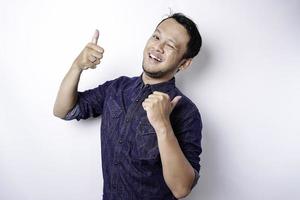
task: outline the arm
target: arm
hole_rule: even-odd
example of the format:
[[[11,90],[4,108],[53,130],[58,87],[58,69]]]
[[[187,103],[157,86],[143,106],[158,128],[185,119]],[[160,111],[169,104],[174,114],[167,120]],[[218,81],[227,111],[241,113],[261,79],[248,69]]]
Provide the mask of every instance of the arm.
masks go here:
[[[99,36],[98,30],[96,30],[91,43],[88,43],[86,46],[75,60],[72,65],[68,72],[65,76],[60,86],[53,109],[53,113],[56,117],[63,118],[66,116],[69,111],[73,108],[76,103],[78,95],[77,91],[78,85],[82,71],[89,68],[95,68],[100,62],[100,60],[103,56],[104,49],[97,45],[97,41]]]
[[[170,121],[166,121],[164,126],[156,130],[160,154],[163,170],[163,175],[166,182],[169,187],[176,198],[182,198],[187,196],[190,192],[192,188],[195,177],[195,173],[193,168],[183,153],[180,147],[177,139],[175,135],[171,126]]]
[[[62,118],[64,118],[68,112],[72,109],[75,104],[77,100],[77,90],[78,84],[82,70],[74,65],[74,67],[72,64],[72,66],[68,72],[65,76],[60,86],[60,88],[57,95],[53,110],[53,114],[57,117]]]
[[[192,119],[185,122],[183,132],[185,133],[177,137],[174,134],[169,117],[171,113],[181,97],[177,96],[171,102],[168,95],[164,93],[155,91],[142,103],[143,107],[147,113],[149,121],[155,130],[156,132],[162,165],[164,178],[166,183],[176,198],[182,198],[188,195],[193,187],[196,183],[199,177],[198,172],[198,155],[201,150],[200,141],[201,134],[197,134],[200,129],[199,119],[196,115],[189,119]]]

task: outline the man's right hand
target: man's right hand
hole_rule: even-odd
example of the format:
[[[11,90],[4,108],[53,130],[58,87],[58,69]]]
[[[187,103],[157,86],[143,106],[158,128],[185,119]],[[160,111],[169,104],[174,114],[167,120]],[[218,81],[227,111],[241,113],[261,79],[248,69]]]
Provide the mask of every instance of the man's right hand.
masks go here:
[[[96,65],[100,64],[100,60],[102,59],[104,51],[104,49],[98,45],[97,44],[99,36],[99,32],[96,28],[94,35],[92,39],[92,42],[88,43],[79,55],[75,60],[72,65],[72,67],[77,68],[83,70],[87,70],[85,69],[92,68],[92,69],[96,68]]]

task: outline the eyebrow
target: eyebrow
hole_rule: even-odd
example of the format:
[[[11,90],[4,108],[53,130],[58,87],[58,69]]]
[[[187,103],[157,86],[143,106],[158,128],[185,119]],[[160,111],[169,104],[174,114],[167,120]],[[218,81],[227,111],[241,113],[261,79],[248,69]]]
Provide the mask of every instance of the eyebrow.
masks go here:
[[[171,38],[168,39],[168,40],[173,43],[175,44],[173,45],[177,45],[176,41]],[[156,27],[155,32],[161,33],[161,31],[157,28]]]

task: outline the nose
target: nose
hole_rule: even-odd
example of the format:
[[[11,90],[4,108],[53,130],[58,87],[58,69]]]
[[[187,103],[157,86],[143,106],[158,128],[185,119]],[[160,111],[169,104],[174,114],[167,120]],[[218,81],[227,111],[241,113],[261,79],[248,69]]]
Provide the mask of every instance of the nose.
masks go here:
[[[164,43],[160,41],[157,41],[155,45],[154,46],[156,51],[162,53],[164,52]]]

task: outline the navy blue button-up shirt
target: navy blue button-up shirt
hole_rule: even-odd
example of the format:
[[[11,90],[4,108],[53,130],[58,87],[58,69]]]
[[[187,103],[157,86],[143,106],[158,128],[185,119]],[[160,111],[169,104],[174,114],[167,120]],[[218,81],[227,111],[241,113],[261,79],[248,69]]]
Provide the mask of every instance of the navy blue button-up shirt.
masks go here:
[[[113,80],[107,81],[95,88],[82,92],[78,92],[78,97],[77,102],[73,109],[68,113],[65,119],[70,120],[75,119],[79,120],[94,117],[102,116],[101,129],[101,150],[102,154],[103,190],[103,200],[163,200],[176,199],[164,181],[156,133],[148,120],[146,112],[142,106],[142,101],[155,91],[167,93],[171,99],[179,95],[182,97],[175,107],[170,116],[170,119],[174,133],[184,154],[194,169],[195,173],[194,187],[199,177],[201,146],[201,137],[202,123],[199,111],[193,102],[189,99],[176,88],[174,76],[170,81],[157,84],[149,85],[143,83],[142,76],[130,78],[123,76]]]

